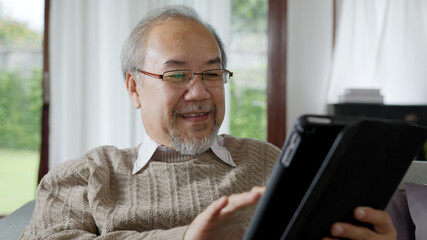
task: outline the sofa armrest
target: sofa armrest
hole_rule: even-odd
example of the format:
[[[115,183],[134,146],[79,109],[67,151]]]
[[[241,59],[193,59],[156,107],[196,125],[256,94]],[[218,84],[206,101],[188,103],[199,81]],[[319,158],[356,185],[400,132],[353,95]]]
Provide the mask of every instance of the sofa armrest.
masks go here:
[[[1,239],[10,240],[14,240],[18,239],[23,232],[25,228],[29,223],[35,206],[35,201],[30,201],[17,210],[5,217],[0,219],[0,227]]]

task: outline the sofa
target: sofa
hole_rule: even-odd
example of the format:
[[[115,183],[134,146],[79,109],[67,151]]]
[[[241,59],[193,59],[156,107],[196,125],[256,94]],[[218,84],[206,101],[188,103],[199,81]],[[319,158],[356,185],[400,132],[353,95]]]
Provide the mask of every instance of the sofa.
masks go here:
[[[399,186],[397,190],[391,201],[392,204],[387,207],[391,207],[395,209],[388,209],[393,213],[400,214],[393,217],[399,220],[401,219],[406,220],[407,217],[411,218],[409,210],[405,219],[401,218],[402,212],[402,207],[399,205],[402,201],[407,203],[405,194],[399,194],[405,188],[405,184],[412,183],[419,187],[424,187],[423,191],[427,195],[427,161],[414,161],[411,165]],[[6,240],[17,240],[30,220],[35,205],[35,201],[31,201],[26,204],[11,214],[1,219],[0,220],[0,238]],[[398,240],[401,239],[427,239],[425,238],[420,238],[416,237],[415,233],[406,233],[407,229],[400,229],[403,225],[399,223],[397,228],[398,232]],[[425,201],[420,200],[422,206],[417,206],[417,212],[422,213],[418,216],[418,219],[412,219],[413,222],[420,221],[427,222],[427,217],[424,219],[419,219],[421,217],[427,216],[427,205],[422,205]],[[415,238],[410,238],[405,234],[412,234]],[[424,234],[424,232],[418,232],[418,234]],[[422,230],[419,227],[418,230]],[[402,230],[402,234],[399,233]]]
[[[28,224],[31,218],[33,210],[35,206],[35,202],[34,200],[27,203],[23,206],[9,215],[5,217],[0,219],[0,239],[9,240],[17,240],[22,233],[24,229]]]

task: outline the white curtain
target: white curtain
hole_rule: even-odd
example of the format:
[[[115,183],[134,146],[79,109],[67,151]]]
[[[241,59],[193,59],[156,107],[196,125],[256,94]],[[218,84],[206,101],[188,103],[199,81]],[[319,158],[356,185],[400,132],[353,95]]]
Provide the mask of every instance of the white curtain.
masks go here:
[[[156,0],[75,0],[71,1],[57,0],[51,0],[50,21],[50,111],[50,137],[49,164],[51,168],[62,162],[80,156],[90,149],[100,145],[112,145],[122,148],[133,147],[142,141],[145,133],[139,113],[131,105],[120,70],[120,51],[124,41],[132,29],[147,12],[160,6],[182,4],[190,6],[196,9],[202,18],[212,24],[216,29],[226,45],[230,42],[230,26],[231,6],[228,0],[211,1],[189,0],[174,1]],[[228,113],[220,132],[229,132]],[[229,90],[226,86],[226,101],[229,102]]]
[[[287,59],[287,84],[286,88],[287,100],[287,133],[291,131],[297,119],[304,114],[323,114],[327,111],[326,104],[327,87],[330,73],[332,54],[332,35],[333,5],[331,0],[288,0]]]
[[[380,88],[385,104],[427,104],[427,0],[412,0],[408,1],[402,0],[338,0],[338,16],[335,48],[328,94],[328,103],[335,103],[346,88]]]

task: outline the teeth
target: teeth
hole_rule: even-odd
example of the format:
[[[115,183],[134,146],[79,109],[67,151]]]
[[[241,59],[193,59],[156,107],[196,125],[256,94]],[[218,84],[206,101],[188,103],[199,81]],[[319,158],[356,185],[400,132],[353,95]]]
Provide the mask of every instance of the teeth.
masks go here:
[[[193,117],[206,115],[208,113],[189,113],[187,114],[180,114],[180,116],[185,117]]]

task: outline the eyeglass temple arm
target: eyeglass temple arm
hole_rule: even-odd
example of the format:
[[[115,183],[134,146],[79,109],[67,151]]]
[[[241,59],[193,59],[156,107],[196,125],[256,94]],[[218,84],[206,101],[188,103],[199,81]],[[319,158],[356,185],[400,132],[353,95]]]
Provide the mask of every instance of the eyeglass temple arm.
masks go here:
[[[138,71],[144,74],[158,79],[162,79],[163,75],[156,74],[148,72],[138,69],[135,70]]]

